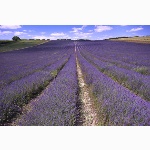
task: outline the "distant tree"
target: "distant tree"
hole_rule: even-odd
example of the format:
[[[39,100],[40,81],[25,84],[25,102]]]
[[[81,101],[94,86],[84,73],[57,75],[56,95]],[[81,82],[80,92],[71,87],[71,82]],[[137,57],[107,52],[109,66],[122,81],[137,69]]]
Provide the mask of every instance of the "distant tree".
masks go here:
[[[15,36],[11,39],[14,41],[20,41],[21,39],[17,36]]]

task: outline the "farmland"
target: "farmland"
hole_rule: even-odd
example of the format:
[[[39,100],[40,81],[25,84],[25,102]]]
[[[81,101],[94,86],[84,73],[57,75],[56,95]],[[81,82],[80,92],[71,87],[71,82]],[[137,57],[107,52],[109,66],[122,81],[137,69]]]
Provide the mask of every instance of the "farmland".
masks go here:
[[[137,36],[133,37],[128,37],[124,38],[126,37],[121,37],[110,39],[110,40],[114,41],[118,41],[131,42],[137,43],[150,44],[150,36],[140,37],[135,37]]]
[[[25,126],[73,126],[86,125],[119,126],[145,126],[150,125],[150,45],[146,44],[106,40],[102,41],[60,41],[54,40],[43,44],[15,51],[5,52],[0,53],[0,125]]]
[[[18,50],[19,49],[28,47],[33,46],[47,42],[44,40],[23,40],[15,42],[10,40],[0,40],[0,52],[5,52],[14,50]]]

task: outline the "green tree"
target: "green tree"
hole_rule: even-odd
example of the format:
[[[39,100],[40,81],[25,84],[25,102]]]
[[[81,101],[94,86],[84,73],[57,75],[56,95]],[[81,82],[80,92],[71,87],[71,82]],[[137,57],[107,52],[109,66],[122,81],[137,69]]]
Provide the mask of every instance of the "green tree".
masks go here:
[[[11,39],[14,41],[20,41],[21,39],[17,36],[15,36]]]

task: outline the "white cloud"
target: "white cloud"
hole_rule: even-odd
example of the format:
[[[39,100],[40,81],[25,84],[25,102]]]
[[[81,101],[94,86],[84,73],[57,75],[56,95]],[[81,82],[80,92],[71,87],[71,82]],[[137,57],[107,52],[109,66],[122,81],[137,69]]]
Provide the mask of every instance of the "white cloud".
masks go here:
[[[139,31],[144,29],[141,27],[137,28],[133,28],[130,30],[125,31],[127,32],[134,32]]]
[[[14,32],[8,31],[3,31],[1,32],[0,30],[0,35],[4,35],[11,34]]]
[[[74,34],[77,36],[75,37],[80,38],[90,38],[93,33],[85,32],[87,33],[82,32],[78,32]]]
[[[28,32],[34,32],[34,30],[28,30]]]
[[[105,35],[101,37],[98,37],[99,40],[102,40],[112,38],[114,36],[109,35]]]
[[[66,35],[62,32],[60,33],[54,32],[56,33],[52,33],[49,35],[54,36],[64,36]]]
[[[3,31],[4,34],[10,34],[14,32],[8,31]]]
[[[45,32],[40,32],[41,34],[45,34]]]
[[[93,32],[93,30],[89,30],[88,32]]]
[[[18,36],[23,34],[27,34],[24,32],[17,31],[13,33],[15,34],[13,35]]]
[[[77,27],[71,28],[74,30],[69,32],[71,33],[76,33],[83,30],[86,26],[87,25],[84,25],[80,28],[75,28]]]
[[[73,31],[69,31],[74,33],[78,32],[80,32],[78,31],[83,29],[81,28],[73,28],[72,27]]]
[[[40,36],[36,35],[38,36],[34,36],[31,38],[38,39],[49,39],[51,37],[47,36],[39,35]]]
[[[101,32],[106,31],[114,29],[113,28],[109,26],[100,26],[102,25],[98,26],[100,25],[96,26],[97,27],[93,30],[96,32]]]
[[[94,33],[89,33],[88,31],[87,33],[81,32],[77,32],[79,33],[75,33],[75,35],[86,36],[93,34]]]
[[[88,38],[92,36],[90,35],[94,34],[91,32],[94,30],[90,30],[87,32],[82,32],[83,30],[86,26],[87,25],[84,25],[80,28],[75,28],[77,27],[71,28],[74,30],[70,31],[70,33],[74,33],[75,37],[74,35],[73,39],[76,39],[85,38],[83,39]]]
[[[52,33],[50,36],[38,35],[32,37],[32,38],[37,39],[48,39],[52,40],[61,39],[69,39],[70,37],[66,34],[62,33],[64,34],[60,33]],[[52,37],[52,35],[53,35],[53,36]]]
[[[22,27],[19,25],[0,25],[0,29],[17,29]]]

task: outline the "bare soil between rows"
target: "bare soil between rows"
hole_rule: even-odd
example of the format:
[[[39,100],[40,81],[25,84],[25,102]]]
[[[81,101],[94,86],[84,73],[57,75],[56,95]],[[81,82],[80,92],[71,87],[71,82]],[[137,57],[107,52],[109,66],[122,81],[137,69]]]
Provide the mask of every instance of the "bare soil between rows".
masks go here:
[[[79,97],[79,107],[78,105],[79,112],[79,116],[77,120],[77,126],[97,126],[99,121],[98,122],[98,117],[97,112],[95,108],[94,103],[91,98],[90,95],[88,87],[85,82],[84,79],[81,68],[80,67],[77,57],[76,58],[77,69],[78,81],[80,90]],[[76,50],[75,51],[76,53]]]

